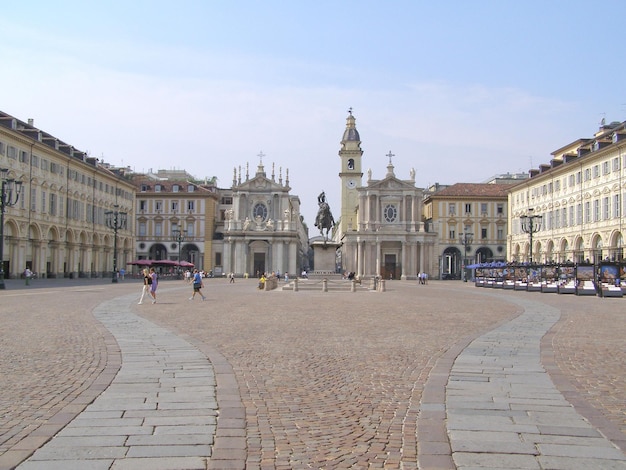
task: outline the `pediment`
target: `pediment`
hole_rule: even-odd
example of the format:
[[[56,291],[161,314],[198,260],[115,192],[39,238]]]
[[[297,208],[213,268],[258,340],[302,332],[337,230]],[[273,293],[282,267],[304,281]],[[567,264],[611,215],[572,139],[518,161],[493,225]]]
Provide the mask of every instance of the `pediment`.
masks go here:
[[[366,188],[370,190],[384,191],[385,190],[410,190],[414,191],[417,190],[414,183],[401,180],[392,176],[391,176],[381,180],[370,181]]]
[[[238,185],[236,189],[242,191],[256,192],[261,191],[265,192],[274,191],[285,191],[286,187],[279,184],[264,176],[257,175],[253,178]]]

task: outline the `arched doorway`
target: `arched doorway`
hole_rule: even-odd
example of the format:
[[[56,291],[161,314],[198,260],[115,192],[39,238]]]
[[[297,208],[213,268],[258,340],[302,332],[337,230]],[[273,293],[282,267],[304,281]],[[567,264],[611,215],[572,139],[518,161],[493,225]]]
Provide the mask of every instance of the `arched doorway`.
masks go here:
[[[480,263],[489,262],[494,261],[493,251],[490,248],[486,247],[481,247],[476,250],[475,257],[475,262]]]
[[[462,254],[458,248],[454,247],[449,247],[444,250],[441,260],[440,273],[440,279],[461,279]]]
[[[162,244],[153,244],[150,249],[148,258],[154,260],[163,260],[168,259],[168,251],[166,246]]]

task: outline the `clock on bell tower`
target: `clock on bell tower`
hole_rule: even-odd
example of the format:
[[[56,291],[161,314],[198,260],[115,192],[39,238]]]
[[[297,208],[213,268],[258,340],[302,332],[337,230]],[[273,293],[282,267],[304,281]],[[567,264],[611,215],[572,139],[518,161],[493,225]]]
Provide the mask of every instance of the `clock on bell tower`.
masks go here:
[[[346,126],[341,143],[341,148],[338,154],[341,161],[341,170],[339,174],[341,182],[341,216],[339,224],[339,228],[340,236],[344,233],[351,227],[355,229],[357,224],[356,215],[356,210],[358,203],[358,193],[357,189],[361,186],[362,175],[363,177],[361,162],[363,152],[360,146],[361,142],[360,137],[355,125],[355,120],[350,107],[347,119]]]

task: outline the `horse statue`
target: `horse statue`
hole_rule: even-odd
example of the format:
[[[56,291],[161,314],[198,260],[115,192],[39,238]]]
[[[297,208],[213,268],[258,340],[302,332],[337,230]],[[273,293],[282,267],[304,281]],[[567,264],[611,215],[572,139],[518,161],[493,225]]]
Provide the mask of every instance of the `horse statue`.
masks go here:
[[[318,197],[318,202],[319,208],[318,213],[316,217],[315,226],[320,230],[320,234],[324,237],[324,240],[327,240],[331,229],[336,225],[329,206],[326,201],[325,192],[322,192]],[[326,229],[326,235],[324,235],[324,229]]]

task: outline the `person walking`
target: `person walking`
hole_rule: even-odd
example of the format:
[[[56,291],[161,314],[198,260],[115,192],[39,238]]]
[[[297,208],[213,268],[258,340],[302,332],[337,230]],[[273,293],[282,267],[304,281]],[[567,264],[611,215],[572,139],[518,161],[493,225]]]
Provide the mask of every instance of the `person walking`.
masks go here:
[[[151,304],[155,304],[157,300],[156,299],[156,292],[158,285],[158,277],[154,267],[150,267],[150,276],[151,280],[150,289],[150,295],[151,295],[153,299]]]
[[[150,287],[152,280],[150,276],[147,268],[144,268],[142,272],[143,276],[143,284],[141,297],[138,303],[138,304],[142,304],[144,298],[147,293],[148,295],[150,291]]]
[[[203,301],[207,298],[202,294],[201,290],[203,287],[203,282],[202,277],[198,270],[196,269],[194,270],[192,286],[193,284],[193,293],[189,300],[193,300],[197,292],[202,297],[202,301]]]

